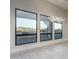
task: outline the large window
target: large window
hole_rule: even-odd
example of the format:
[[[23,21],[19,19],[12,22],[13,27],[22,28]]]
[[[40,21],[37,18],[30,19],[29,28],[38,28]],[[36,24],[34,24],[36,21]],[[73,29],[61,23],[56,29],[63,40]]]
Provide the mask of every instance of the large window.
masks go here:
[[[52,23],[49,19],[49,17],[44,15],[40,15],[40,41],[43,41],[52,40]]]
[[[19,9],[15,9],[16,13],[15,14],[15,45],[19,45],[33,43],[37,42],[37,35],[36,23],[36,19],[38,19],[37,17],[37,13],[27,11]],[[52,28],[53,26],[51,25],[53,25],[50,19],[49,20],[49,16],[44,15],[40,14],[39,17],[40,15],[39,20],[40,24],[39,27],[40,25],[40,29],[37,29],[41,31],[37,34],[39,34],[40,32],[40,42],[45,41],[52,40],[53,35],[54,37],[54,39],[61,39],[62,37],[62,29],[63,31],[62,24],[63,26],[62,22],[59,22],[55,21],[54,24],[54,35],[51,33],[53,32]],[[37,24],[38,26],[38,23]]]
[[[54,25],[54,39],[61,39],[62,37],[62,22],[55,22]]]
[[[23,10],[17,9],[16,10],[16,37],[15,42],[16,40],[16,45],[26,44],[29,43],[33,43],[37,41],[36,38],[36,13],[31,12]]]

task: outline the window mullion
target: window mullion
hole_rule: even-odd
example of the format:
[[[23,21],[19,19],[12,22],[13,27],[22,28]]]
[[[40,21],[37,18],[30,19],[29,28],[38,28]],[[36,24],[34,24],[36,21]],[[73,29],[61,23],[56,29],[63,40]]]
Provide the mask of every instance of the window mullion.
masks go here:
[[[37,13],[37,45],[39,45],[40,41],[40,20],[39,13]]]

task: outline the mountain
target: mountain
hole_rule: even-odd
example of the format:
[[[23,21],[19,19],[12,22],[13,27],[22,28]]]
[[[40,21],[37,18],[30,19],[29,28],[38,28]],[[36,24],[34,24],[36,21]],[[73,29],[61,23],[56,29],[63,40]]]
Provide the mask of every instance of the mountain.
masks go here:
[[[36,32],[36,30],[32,28],[28,28],[22,27],[17,27],[16,30],[18,32]]]

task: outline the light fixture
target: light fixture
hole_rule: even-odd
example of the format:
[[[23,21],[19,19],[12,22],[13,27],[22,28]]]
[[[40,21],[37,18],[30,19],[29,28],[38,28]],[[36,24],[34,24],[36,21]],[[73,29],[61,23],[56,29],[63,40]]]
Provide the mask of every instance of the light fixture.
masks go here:
[[[53,16],[49,18],[51,19],[51,21],[63,22],[64,20],[64,18],[62,17]]]

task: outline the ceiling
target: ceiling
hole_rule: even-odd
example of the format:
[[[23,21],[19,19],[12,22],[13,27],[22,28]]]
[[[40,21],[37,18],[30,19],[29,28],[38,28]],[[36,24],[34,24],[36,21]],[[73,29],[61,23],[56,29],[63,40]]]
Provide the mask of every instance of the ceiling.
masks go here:
[[[68,0],[46,0],[60,7],[65,9],[66,11],[68,8]]]

